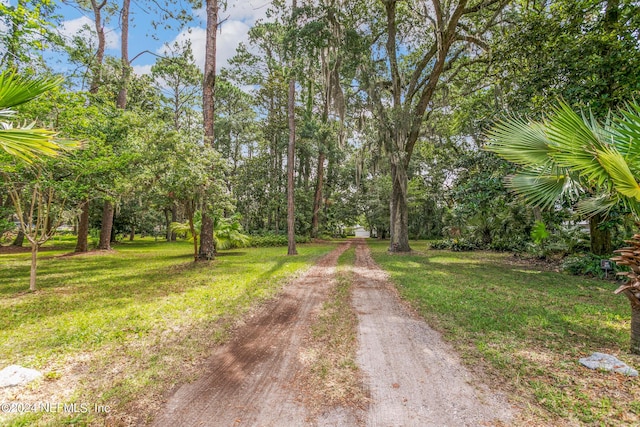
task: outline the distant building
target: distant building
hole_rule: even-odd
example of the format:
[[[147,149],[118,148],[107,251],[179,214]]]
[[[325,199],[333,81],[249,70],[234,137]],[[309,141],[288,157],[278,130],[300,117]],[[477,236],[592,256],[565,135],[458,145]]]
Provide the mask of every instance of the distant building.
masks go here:
[[[369,230],[368,230],[363,227],[358,225],[359,226],[355,226],[354,229],[355,237],[365,238],[369,238],[370,237],[370,233]]]

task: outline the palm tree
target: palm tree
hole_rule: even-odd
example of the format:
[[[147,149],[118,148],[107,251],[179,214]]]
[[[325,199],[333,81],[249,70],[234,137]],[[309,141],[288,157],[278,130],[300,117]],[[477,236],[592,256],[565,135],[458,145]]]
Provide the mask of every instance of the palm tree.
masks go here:
[[[12,71],[5,71],[0,74],[0,148],[9,154],[25,161],[30,162],[42,156],[55,156],[65,149],[77,145],[77,143],[56,139],[56,133],[50,130],[35,128],[34,123],[16,127],[9,121],[16,119],[15,111],[11,108],[27,102],[56,87],[61,83],[61,79],[29,78],[21,76]]]
[[[613,207],[621,208],[640,220],[640,105],[633,103],[602,125],[591,116],[578,115],[566,103],[561,103],[546,120],[538,122],[532,122],[517,118],[499,122],[488,134],[489,139],[486,149],[522,167],[520,173],[506,178],[506,185],[533,205],[548,209],[564,197],[574,199],[579,195],[583,196],[576,206],[578,213],[591,217],[595,215],[606,215]],[[613,260],[632,269],[627,275],[629,280],[615,292],[625,294],[630,301],[632,312],[631,339],[631,353],[640,354],[640,234],[629,242],[634,246],[615,251],[621,255]]]

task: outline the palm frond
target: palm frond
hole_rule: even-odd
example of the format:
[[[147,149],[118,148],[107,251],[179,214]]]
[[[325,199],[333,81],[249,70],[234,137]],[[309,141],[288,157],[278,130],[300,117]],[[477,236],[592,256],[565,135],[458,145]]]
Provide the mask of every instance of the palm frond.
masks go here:
[[[548,174],[546,175],[533,172],[524,172],[518,174],[512,175],[505,178],[507,187],[525,199],[531,205],[543,208],[550,208],[565,194],[571,192],[574,182],[568,175]]]
[[[592,115],[588,117],[576,113],[564,102],[552,111],[552,117],[543,123],[526,123],[522,120],[498,123],[488,135],[490,140],[487,149],[495,152],[505,159],[525,166],[525,172],[506,178],[508,187],[525,198],[530,204],[542,207],[550,207],[565,194],[581,191],[590,193],[595,191],[596,195],[577,204],[578,213],[585,215],[606,214],[616,205],[640,218],[640,186],[638,178],[640,171],[640,107],[637,103],[629,104],[627,109],[607,122],[607,126],[601,126]],[[530,153],[518,154],[522,147],[531,151],[533,135],[537,135],[539,147],[546,141],[547,162],[536,156],[543,156],[541,148],[533,157]],[[536,157],[536,162],[524,162]]]
[[[598,162],[607,173],[615,190],[625,196],[640,201],[640,186],[636,180],[623,156],[612,147],[599,152],[597,158]]]
[[[596,215],[601,215],[605,216],[616,206],[620,204],[620,198],[613,194],[606,194],[584,199],[578,202],[576,206],[576,212],[580,215],[589,218]]]
[[[62,82],[62,78],[42,78],[24,77],[12,71],[6,71],[0,73],[0,109],[7,109],[27,102],[58,86]]]
[[[578,173],[587,180],[593,182],[597,185],[604,185],[608,178],[608,172],[596,161],[597,151],[603,151],[606,146],[601,140],[604,130],[593,120],[589,120],[573,111],[566,103],[561,103],[554,111],[554,115],[546,122],[545,127],[549,139],[553,145],[553,151],[551,156],[558,166],[568,168]]]
[[[34,124],[18,127],[14,127],[11,123],[0,122],[0,148],[13,156],[28,162],[42,156],[55,156],[68,149],[80,147],[80,143],[56,139],[56,133],[50,130],[34,128]],[[11,108],[31,100],[60,84],[61,79],[34,78],[25,78],[10,71],[0,72],[0,118],[7,120],[12,119],[16,114]]]
[[[177,222],[172,222],[170,225],[170,231],[174,233],[190,235],[191,234],[191,230],[188,222],[181,223]]]
[[[628,163],[633,165],[637,165],[636,169],[640,169],[640,106],[636,103],[629,103],[626,110],[621,110],[619,116],[614,116],[613,121],[614,143],[616,147]]]
[[[2,124],[0,131],[0,146],[8,153],[29,162],[35,157],[40,155],[51,156],[55,156],[58,152],[60,148],[55,142],[54,138],[56,134],[55,132],[43,129],[23,128],[13,128],[6,124]]]
[[[216,232],[214,236],[216,243],[216,248],[222,250],[233,248],[237,248],[244,247],[248,246],[251,242],[251,237],[235,231],[227,233],[220,233]]]
[[[12,119],[15,117],[16,113],[15,111],[7,108],[0,108],[0,119],[6,119],[4,120]]]
[[[547,138],[543,127],[538,124],[528,122],[520,118],[512,118],[514,119],[501,121],[488,132],[488,142],[484,149],[492,152],[509,161],[523,166],[530,167],[544,166],[549,164],[550,160],[549,153],[550,153],[549,142]]]
[[[249,245],[251,241],[251,237],[242,233],[242,227],[239,220],[239,217],[235,216],[230,218],[218,217],[214,218],[214,238],[216,242],[216,247],[222,250],[240,247],[245,247]]]

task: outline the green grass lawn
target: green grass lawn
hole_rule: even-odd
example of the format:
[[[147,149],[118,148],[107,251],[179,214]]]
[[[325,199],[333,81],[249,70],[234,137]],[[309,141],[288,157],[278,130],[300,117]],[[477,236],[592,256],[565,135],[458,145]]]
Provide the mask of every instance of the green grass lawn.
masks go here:
[[[578,364],[578,359],[597,351],[616,355],[636,369],[640,368],[640,358],[629,354],[630,307],[627,299],[613,294],[615,283],[540,270],[523,262],[516,262],[507,254],[484,252],[455,252],[428,250],[426,242],[413,242],[412,247],[417,253],[409,255],[391,255],[387,253],[388,242],[369,241],[374,258],[390,275],[403,297],[410,301],[431,326],[440,331],[454,345],[468,365],[483,372],[486,380],[505,387],[515,396],[520,396],[519,403],[523,410],[518,422],[523,425],[640,425],[640,380],[615,374],[588,370]]]
[[[0,367],[16,364],[41,370],[45,373],[45,379],[32,385],[19,400],[29,399],[108,405],[112,408],[109,414],[75,414],[80,424],[109,422],[116,424],[128,424],[130,415],[149,414],[163,392],[195,375],[197,364],[205,358],[213,343],[223,340],[233,323],[250,307],[273,295],[288,278],[308,267],[320,256],[334,248],[335,244],[307,244],[298,246],[299,257],[286,257],[286,248],[249,248],[221,252],[214,262],[193,263],[191,242],[170,243],[139,240],[117,244],[115,252],[68,256],[60,256],[74,248],[68,238],[52,242],[56,249],[39,252],[38,292],[28,293],[30,253],[0,254]],[[13,420],[14,425],[29,425],[33,422],[59,424],[61,419],[70,419],[69,414],[26,414]]]

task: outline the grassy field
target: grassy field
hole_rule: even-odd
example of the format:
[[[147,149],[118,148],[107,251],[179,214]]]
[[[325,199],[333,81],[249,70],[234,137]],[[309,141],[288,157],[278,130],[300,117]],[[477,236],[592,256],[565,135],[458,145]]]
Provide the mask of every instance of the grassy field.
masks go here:
[[[472,370],[483,373],[486,380],[518,397],[517,402],[522,409],[519,425],[600,425],[605,426],[640,425],[640,380],[616,374],[589,370],[579,365],[578,359],[597,351],[616,355],[636,369],[640,367],[640,358],[629,354],[630,307],[626,298],[612,294],[615,283],[540,270],[505,254],[485,252],[453,252],[428,250],[426,242],[415,242],[412,247],[416,253],[409,255],[391,255],[386,252],[388,242],[369,242],[374,258],[390,275],[404,298],[410,301],[431,326],[440,331],[455,346]]]
[[[118,244],[115,251],[73,256],[61,256],[74,248],[65,239],[54,242],[55,250],[41,251],[39,258],[38,280],[39,292],[28,293],[29,253],[0,254],[0,367],[15,364],[44,371],[44,379],[17,394],[6,389],[0,401],[67,403],[109,405],[109,413],[83,412],[79,405],[76,413],[47,412],[27,413],[9,420],[0,418],[0,424],[19,425],[46,424],[59,425],[63,420],[83,424],[128,424],[152,412],[163,392],[193,376],[213,343],[223,340],[239,317],[258,302],[274,295],[285,281],[311,265],[313,261],[333,248],[334,244],[307,244],[298,246],[300,257],[286,257],[286,248],[243,249],[223,252],[213,262],[193,264],[190,242],[169,243],[140,240]]]

